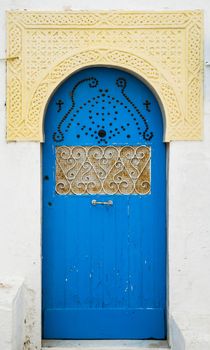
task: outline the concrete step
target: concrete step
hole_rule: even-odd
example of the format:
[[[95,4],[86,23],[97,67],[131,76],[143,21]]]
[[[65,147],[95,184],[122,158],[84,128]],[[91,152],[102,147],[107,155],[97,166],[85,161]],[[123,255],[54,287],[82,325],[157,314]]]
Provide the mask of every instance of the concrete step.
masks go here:
[[[147,340],[44,340],[42,346],[42,350],[165,350],[169,349],[167,341]]]

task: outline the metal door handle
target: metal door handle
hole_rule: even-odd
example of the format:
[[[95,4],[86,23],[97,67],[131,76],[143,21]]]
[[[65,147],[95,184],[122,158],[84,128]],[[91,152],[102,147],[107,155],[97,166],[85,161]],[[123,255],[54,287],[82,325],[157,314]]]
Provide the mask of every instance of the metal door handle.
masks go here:
[[[97,201],[94,199],[91,201],[92,205],[109,205],[109,206],[113,205],[113,201],[111,200],[106,201],[108,202],[103,202]]]

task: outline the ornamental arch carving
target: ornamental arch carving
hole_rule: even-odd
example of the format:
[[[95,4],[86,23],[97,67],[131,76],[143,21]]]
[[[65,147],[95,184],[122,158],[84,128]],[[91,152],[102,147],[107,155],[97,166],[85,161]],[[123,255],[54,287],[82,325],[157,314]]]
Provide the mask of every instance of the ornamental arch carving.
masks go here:
[[[106,66],[113,67],[128,71],[142,80],[152,89],[157,98],[162,109],[162,113],[164,120],[164,127],[167,133],[167,120],[166,116],[173,118],[176,111],[177,121],[181,114],[180,108],[178,104],[178,99],[174,90],[172,81],[168,82],[163,73],[159,72],[156,67],[141,57],[138,57],[131,53],[115,50],[115,51],[99,49],[96,56],[95,50],[83,51],[67,58],[51,69],[45,77],[39,83],[34,92],[31,105],[29,107],[29,120],[33,121],[33,115],[39,115],[43,116],[40,120],[39,130],[41,131],[40,138],[44,139],[43,121],[47,104],[55,90],[62,82],[77,71],[93,66]],[[168,89],[170,89],[170,96],[173,96],[173,103],[168,104],[169,101],[167,97]],[[164,139],[167,139],[166,134]]]
[[[203,72],[202,25],[202,13],[198,11],[164,12],[68,12],[21,12],[13,11],[8,13],[7,86],[7,141],[44,141],[43,120],[46,106],[51,95],[58,85],[77,70],[92,66],[111,66],[126,70],[144,80],[152,89],[158,98],[163,112],[165,127],[165,141],[178,140],[200,140],[202,133],[202,76]]]

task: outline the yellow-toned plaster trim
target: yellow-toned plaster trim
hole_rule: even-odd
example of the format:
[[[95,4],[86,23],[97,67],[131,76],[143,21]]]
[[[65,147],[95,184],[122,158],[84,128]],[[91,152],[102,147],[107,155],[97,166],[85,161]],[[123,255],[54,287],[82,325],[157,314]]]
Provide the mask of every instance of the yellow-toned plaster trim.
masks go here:
[[[165,128],[165,141],[178,140],[200,140],[202,131],[203,37],[203,20],[201,11],[139,12],[124,12],[112,11],[92,12],[82,11],[60,12],[24,12],[12,11],[7,13],[8,39],[8,48],[7,57],[18,57],[7,62],[7,141],[43,141],[43,122],[46,106],[51,95],[58,85],[71,74],[80,69],[91,66],[112,66],[127,70],[144,80],[154,91],[160,102],[164,118]]]

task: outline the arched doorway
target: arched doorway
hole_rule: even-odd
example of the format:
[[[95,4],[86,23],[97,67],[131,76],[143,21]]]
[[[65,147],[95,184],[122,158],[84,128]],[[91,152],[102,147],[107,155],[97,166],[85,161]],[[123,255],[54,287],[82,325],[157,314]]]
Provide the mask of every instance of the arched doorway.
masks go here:
[[[163,126],[161,113],[157,100],[149,88],[140,80],[128,73],[114,68],[96,67],[82,70],[76,73],[64,82],[55,92],[50,101],[46,112],[45,125],[45,142],[43,146],[43,337],[62,339],[124,339],[165,338],[166,222],[166,166],[165,145],[162,141],[163,135]]]

